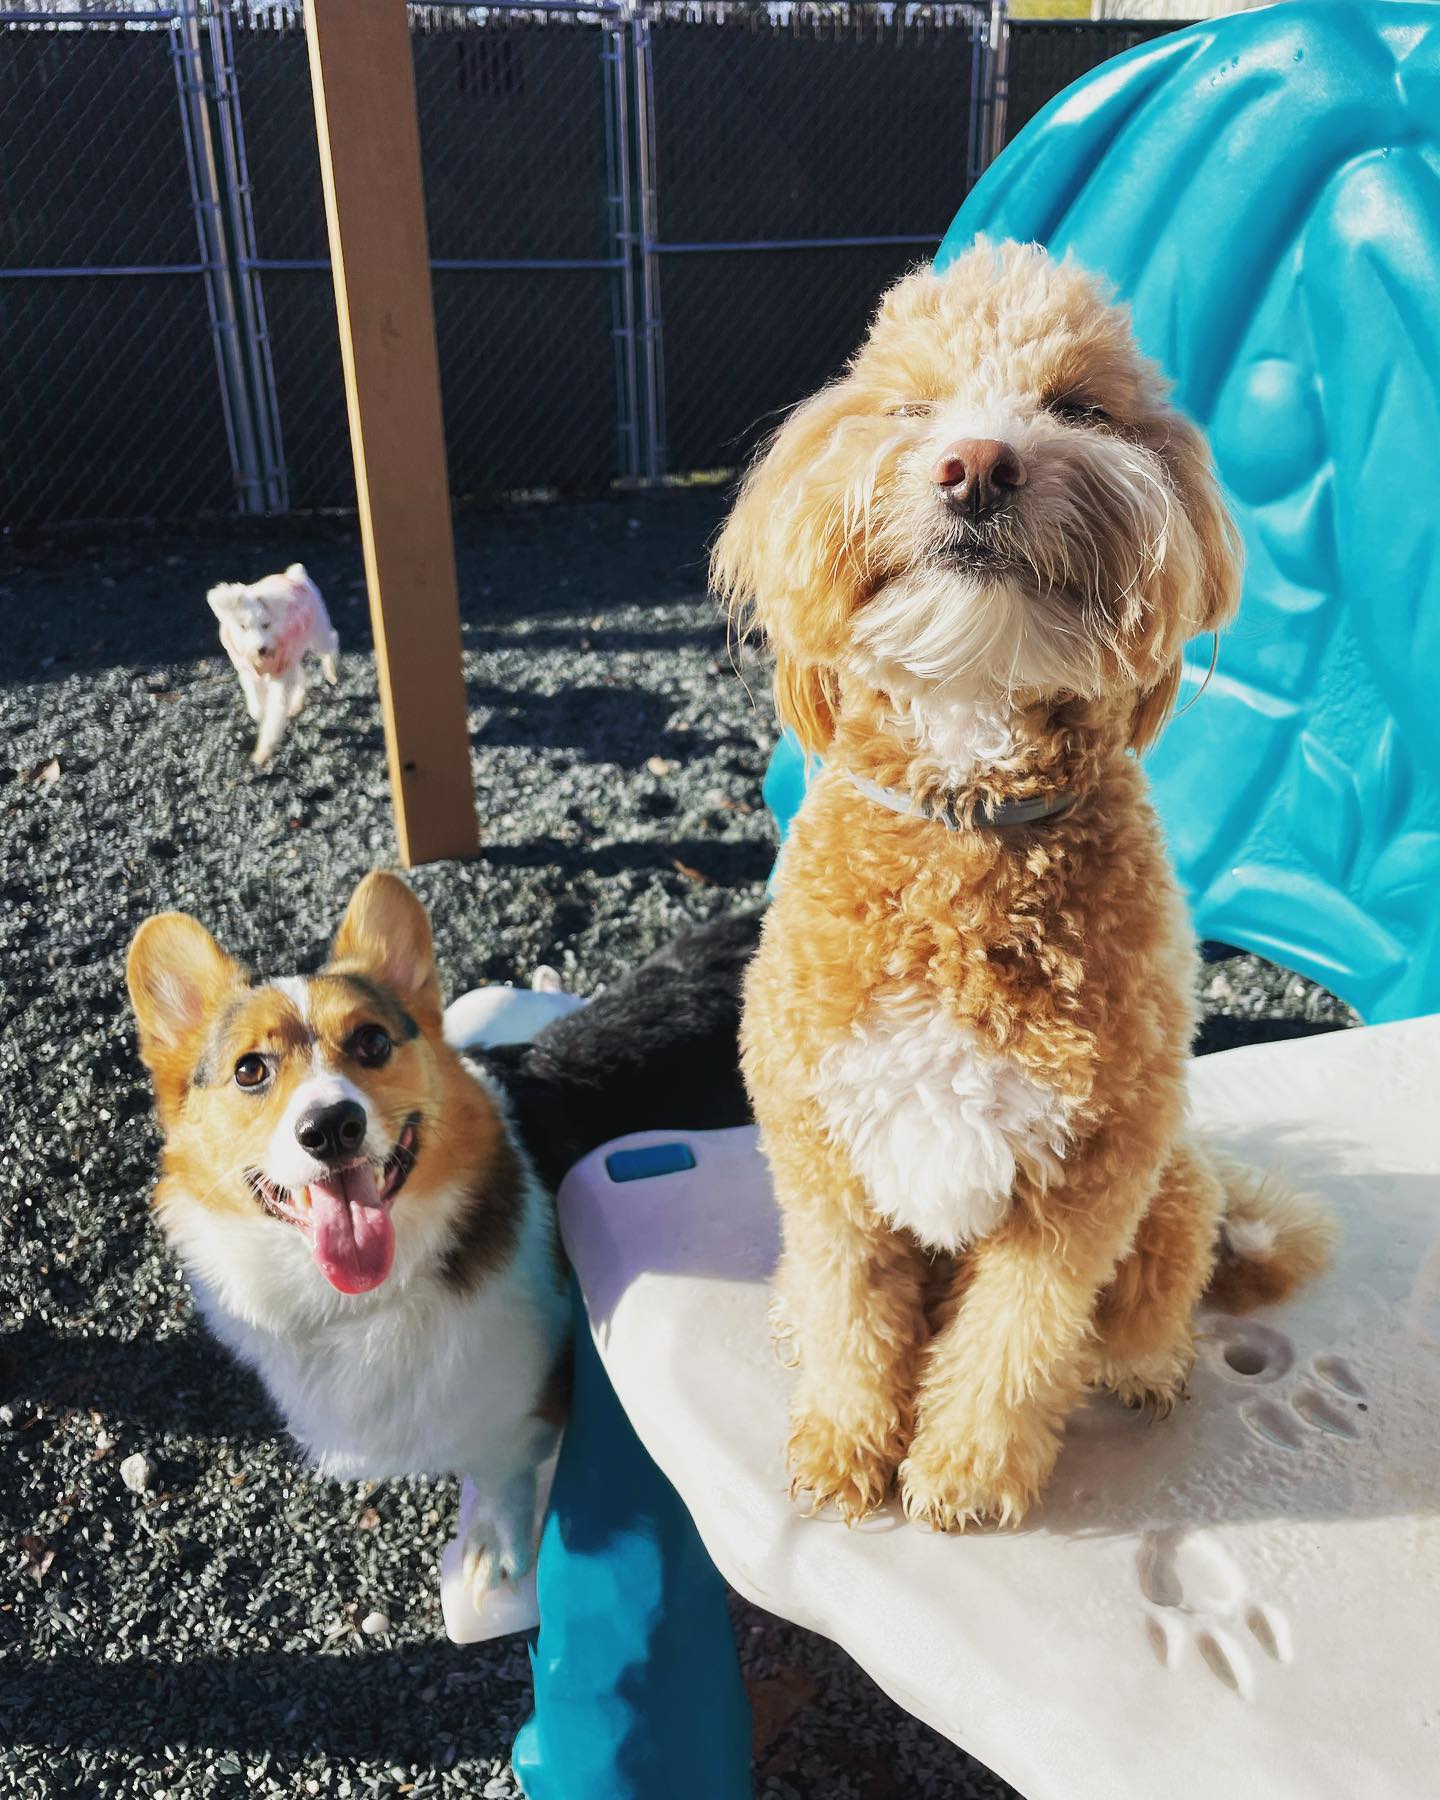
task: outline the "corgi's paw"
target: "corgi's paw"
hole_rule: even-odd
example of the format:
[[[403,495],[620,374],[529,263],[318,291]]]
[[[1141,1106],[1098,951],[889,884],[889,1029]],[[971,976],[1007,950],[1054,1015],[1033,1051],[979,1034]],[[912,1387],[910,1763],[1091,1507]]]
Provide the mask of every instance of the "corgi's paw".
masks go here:
[[[505,1583],[515,1583],[527,1573],[534,1559],[528,1525],[483,1513],[478,1508],[469,1521],[462,1549],[462,1577],[476,1609],[481,1611],[488,1595]]]

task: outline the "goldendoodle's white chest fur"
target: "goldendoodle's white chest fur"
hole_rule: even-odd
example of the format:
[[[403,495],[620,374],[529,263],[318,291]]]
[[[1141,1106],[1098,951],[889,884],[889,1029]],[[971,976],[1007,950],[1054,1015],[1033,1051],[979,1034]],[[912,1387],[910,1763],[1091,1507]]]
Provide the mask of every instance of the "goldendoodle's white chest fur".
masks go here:
[[[1069,1107],[1065,1100],[947,1016],[933,993],[917,990],[878,999],[822,1059],[817,1094],[830,1134],[843,1146],[876,1211],[933,1249],[955,1250],[992,1232],[1007,1214],[1018,1169],[1043,1182],[1055,1174],[1066,1149]]]

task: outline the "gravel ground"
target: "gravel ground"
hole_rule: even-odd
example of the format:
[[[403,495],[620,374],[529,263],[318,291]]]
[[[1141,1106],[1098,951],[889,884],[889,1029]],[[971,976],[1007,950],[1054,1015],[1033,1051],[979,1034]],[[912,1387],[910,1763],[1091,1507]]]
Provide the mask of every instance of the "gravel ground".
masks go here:
[[[507,1750],[530,1700],[522,1646],[450,1647],[441,1633],[435,1567],[454,1520],[453,1482],[341,1485],[316,1479],[293,1457],[258,1387],[205,1339],[145,1206],[158,1148],[123,991],[123,949],[140,919],[165,906],[195,911],[235,954],[273,971],[315,964],[358,876],[394,855],[358,543],[348,522],[321,522],[280,538],[264,531],[45,543],[9,553],[0,588],[7,629],[0,674],[0,1127],[0,1794],[93,1796],[515,1794]],[[523,509],[461,521],[459,549],[474,765],[485,849],[478,861],[416,871],[452,992],[552,963],[587,993],[691,921],[760,897],[773,848],[758,789],[772,733],[760,669],[732,673],[723,632],[703,594],[703,546],[720,513],[717,495],[698,491],[645,502]],[[757,1792],[778,1797],[1007,1796],[1004,1784],[894,1707],[836,1648],[736,1601],[736,1626],[757,1710]],[[202,597],[213,580],[252,577],[298,556],[324,589],[344,648],[340,689],[316,692],[268,772],[249,769],[250,726]],[[1340,1003],[1278,969],[1218,950],[1206,974],[1207,1046],[1347,1022]],[[150,1460],[150,1486],[131,1492],[121,1468],[137,1452]]]

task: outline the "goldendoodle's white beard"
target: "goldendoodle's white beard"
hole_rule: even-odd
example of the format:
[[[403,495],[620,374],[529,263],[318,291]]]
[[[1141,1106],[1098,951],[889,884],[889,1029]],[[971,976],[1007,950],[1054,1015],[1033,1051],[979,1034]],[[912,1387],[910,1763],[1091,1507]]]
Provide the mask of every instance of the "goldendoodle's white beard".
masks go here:
[[[1011,699],[1021,692],[1098,692],[1101,679],[1100,647],[1061,597],[1040,595],[1011,573],[988,578],[965,572],[929,568],[898,577],[870,598],[856,615],[853,630],[855,672],[901,702],[942,695],[957,701]]]
[[[889,493],[885,517],[867,519],[869,558],[902,569],[867,599],[854,618],[855,671],[901,700],[937,690],[968,701],[1063,690],[1091,696],[1127,667],[1156,623],[1150,604],[1172,544],[1174,519],[1171,490],[1146,453],[1122,443],[1070,435],[1041,444],[1026,442],[1029,474],[1025,489],[980,540],[1005,560],[991,573],[949,561],[964,546],[956,522],[927,482],[903,480]]]

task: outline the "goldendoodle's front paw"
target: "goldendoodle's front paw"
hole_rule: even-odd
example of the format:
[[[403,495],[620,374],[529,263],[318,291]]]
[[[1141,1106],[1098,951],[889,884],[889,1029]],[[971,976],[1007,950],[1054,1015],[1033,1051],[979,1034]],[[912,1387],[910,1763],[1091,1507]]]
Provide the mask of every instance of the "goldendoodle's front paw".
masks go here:
[[[958,1439],[933,1427],[922,1427],[899,1471],[901,1498],[907,1518],[940,1531],[953,1532],[991,1523],[1008,1527],[1018,1525],[1038,1496],[1053,1467],[1058,1447],[1048,1433],[1032,1431],[985,1445],[983,1437]]]
[[[792,1420],[788,1457],[792,1498],[808,1495],[808,1510],[815,1514],[831,1504],[847,1523],[854,1523],[884,1504],[905,1446],[899,1420],[885,1421],[877,1432],[864,1431],[853,1424],[844,1424],[817,1413],[797,1413]]]
[[[1124,1405],[1134,1410],[1147,1411],[1157,1418],[1166,1417],[1186,1394],[1186,1385],[1193,1363],[1193,1351],[1188,1344],[1179,1349],[1158,1352],[1146,1358],[1122,1360],[1099,1354],[1086,1374],[1087,1385],[1113,1393]]]

